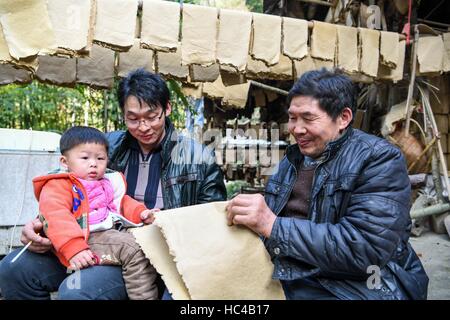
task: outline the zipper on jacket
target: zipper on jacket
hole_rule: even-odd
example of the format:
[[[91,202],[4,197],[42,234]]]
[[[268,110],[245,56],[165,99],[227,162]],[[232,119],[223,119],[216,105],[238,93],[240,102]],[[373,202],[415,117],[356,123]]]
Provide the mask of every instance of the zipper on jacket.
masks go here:
[[[319,168],[322,165],[327,162],[330,156],[330,152],[329,151],[327,156],[323,161],[318,164],[314,170],[313,180],[312,183],[312,187],[310,193],[310,202],[308,211],[307,220],[310,220],[311,218],[312,212],[311,212],[313,200],[312,197],[312,195],[314,188],[316,177],[316,172]]]

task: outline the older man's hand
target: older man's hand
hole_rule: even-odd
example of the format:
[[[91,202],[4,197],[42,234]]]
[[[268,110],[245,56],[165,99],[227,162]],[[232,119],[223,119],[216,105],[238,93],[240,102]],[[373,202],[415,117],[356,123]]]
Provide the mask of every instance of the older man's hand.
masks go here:
[[[227,207],[227,216],[228,224],[244,225],[260,235],[266,237],[270,236],[274,222],[275,222],[276,216],[267,205],[262,195],[258,194],[240,194],[230,201]]]
[[[26,223],[22,230],[21,238],[21,242],[25,245],[32,241],[32,244],[27,249],[31,251],[37,253],[43,253],[48,251],[52,248],[52,244],[48,238],[45,238],[39,235],[38,233],[43,230],[43,224],[37,218],[33,220]]]

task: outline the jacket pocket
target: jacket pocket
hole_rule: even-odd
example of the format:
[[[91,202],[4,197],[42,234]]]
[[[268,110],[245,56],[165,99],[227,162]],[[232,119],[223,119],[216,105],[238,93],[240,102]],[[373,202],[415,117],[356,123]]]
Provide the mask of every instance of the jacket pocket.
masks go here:
[[[285,183],[281,183],[276,181],[269,181],[265,188],[264,195],[266,203],[273,212],[278,215],[285,206],[287,202],[290,195],[290,185]]]
[[[182,175],[168,178],[164,183],[166,188],[170,189],[174,199],[176,199],[175,203],[180,203],[181,206],[193,205],[197,203],[197,188],[199,177],[198,173],[189,173]]]
[[[338,181],[336,182],[327,184],[325,188],[325,198],[321,206],[322,213],[326,213],[328,216],[326,220],[329,222],[338,223],[341,218],[345,216],[350,200],[352,194],[352,190]]]

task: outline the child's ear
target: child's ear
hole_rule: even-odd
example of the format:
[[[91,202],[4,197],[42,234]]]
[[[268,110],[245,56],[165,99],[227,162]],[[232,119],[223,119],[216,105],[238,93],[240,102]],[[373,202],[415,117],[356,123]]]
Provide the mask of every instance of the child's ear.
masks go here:
[[[66,171],[68,168],[67,158],[65,156],[61,156],[60,159],[60,163],[61,167],[63,167]]]

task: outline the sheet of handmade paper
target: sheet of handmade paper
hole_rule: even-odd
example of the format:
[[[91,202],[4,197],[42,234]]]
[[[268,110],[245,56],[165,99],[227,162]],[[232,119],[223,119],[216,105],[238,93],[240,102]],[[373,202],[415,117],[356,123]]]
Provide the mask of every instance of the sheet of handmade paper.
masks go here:
[[[379,51],[380,31],[363,28],[359,28],[360,53],[360,71],[365,75],[372,77],[376,77],[378,73],[379,61]]]
[[[246,227],[240,226],[228,226],[226,219],[226,202],[215,202],[163,211],[156,214],[154,224],[160,227],[176,264],[177,269],[183,280],[192,299],[285,299],[280,282],[272,279],[273,265],[267,252],[260,238]],[[157,270],[163,270],[154,260],[153,264]]]
[[[0,85],[2,85],[14,83],[30,83],[32,80],[32,73],[29,71],[22,69],[18,69],[14,68],[14,66],[10,64],[0,64]]]
[[[153,59],[154,54],[153,50],[140,48],[140,39],[135,39],[134,45],[130,48],[128,52],[123,52],[119,53],[119,63],[117,69],[119,77],[124,77],[130,72],[134,70],[139,68],[143,68],[148,71],[154,72],[153,62],[154,58]]]
[[[12,58],[9,53],[9,49],[5,37],[4,39],[3,29],[0,23],[0,62],[6,62],[11,60]]]
[[[220,11],[218,39],[217,42],[217,58],[219,63],[231,66],[235,68],[239,71],[244,71],[247,63],[247,57],[249,49],[251,33],[252,17],[251,13],[234,10],[221,9]]]
[[[305,73],[309,71],[317,69],[316,68],[313,58],[309,55],[300,61],[294,60],[294,65],[295,77],[298,78]]]
[[[113,50],[94,44],[92,47],[89,57],[83,58],[77,58],[77,82],[86,84],[100,88],[110,88],[113,86],[114,78],[114,72],[115,54]]]
[[[443,67],[443,71],[446,72],[450,71],[450,33],[445,33],[441,36],[443,37],[444,47],[444,54]]]
[[[169,248],[160,228],[156,224],[152,224],[139,228],[130,229],[144,253],[161,276],[173,299],[178,300],[187,300],[191,298],[177,269],[174,261],[174,257],[170,254]]]
[[[155,58],[156,56],[156,70],[163,75],[170,76],[183,81],[186,81],[189,75],[189,66],[185,66],[181,64],[181,47],[178,47],[175,52],[160,52],[156,51]]]
[[[94,19],[91,14],[95,13],[94,3],[93,0],[48,0],[48,6],[49,16],[55,33],[56,45],[60,48],[75,52],[87,49],[91,47],[92,35],[89,34],[93,31],[93,26],[90,26]]]
[[[102,42],[105,45],[114,49],[125,51],[132,46],[135,38],[136,23],[136,19],[138,8],[138,0],[97,0],[97,8],[96,23],[94,35],[94,40]]]
[[[177,2],[149,0],[143,0],[142,17],[141,44],[145,47],[162,51],[169,51],[174,50],[178,47],[180,20],[180,6]]]
[[[308,21],[300,19],[296,19],[285,17],[283,17],[283,22],[282,26],[283,34],[283,43],[282,50],[284,54],[291,58],[300,60],[304,58],[308,53],[308,47],[307,43],[308,37]]]
[[[250,86],[250,82],[246,82],[246,83],[227,86],[225,88],[225,94],[223,98],[223,104],[225,105],[229,105],[238,108],[244,108],[247,102],[248,94]],[[292,64],[291,66],[291,71],[292,69]]]
[[[312,31],[311,40],[311,53],[312,57],[324,60],[330,61],[334,61],[337,35],[336,30],[336,25],[328,23],[324,23],[319,21],[314,21],[314,26]]]
[[[38,56],[39,65],[36,72],[36,76],[39,80],[53,84],[60,85],[73,85],[76,81],[76,58],[72,58],[53,56]]]
[[[391,69],[385,66],[380,64],[378,75],[378,78],[382,79],[391,80],[395,83],[403,79],[403,71],[405,62],[406,42],[405,40],[401,40],[403,41],[399,41],[398,50],[398,57],[397,66],[393,69]]]
[[[419,66],[419,73],[428,73],[441,72],[443,68],[444,52],[445,51],[444,46],[443,38],[440,36],[427,36],[419,38],[418,46],[418,53],[417,51]]]
[[[217,15],[217,8],[187,4],[183,4],[183,12],[182,35],[181,45],[182,61],[182,65],[197,64],[208,66],[216,62],[216,39],[218,22]]]
[[[37,55],[39,53],[53,53],[56,48],[55,38],[52,26],[49,17],[46,0],[36,0],[32,1],[16,0],[2,0],[0,12],[0,22],[3,28],[3,32],[8,46],[10,55],[16,59],[26,58]]]
[[[253,35],[252,40],[251,55],[254,59],[263,61],[268,66],[275,65],[280,60],[281,30],[282,22],[281,17],[272,15],[253,13]]]
[[[337,25],[337,38],[338,42],[337,57],[337,65],[350,74],[358,72],[358,30],[355,28]]]
[[[389,32],[381,31],[380,42],[380,63],[392,69],[394,69],[397,65],[399,57],[399,34],[395,32]]]

